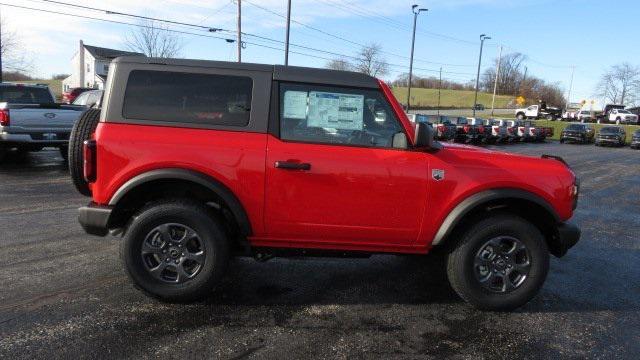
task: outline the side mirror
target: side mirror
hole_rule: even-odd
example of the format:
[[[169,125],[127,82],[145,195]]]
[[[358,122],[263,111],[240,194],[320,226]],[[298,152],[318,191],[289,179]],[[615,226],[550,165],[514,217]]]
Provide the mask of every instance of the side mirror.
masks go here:
[[[427,123],[416,123],[414,147],[419,148],[424,148],[424,149],[436,151],[442,148],[441,144],[435,140],[435,133],[431,125]]]

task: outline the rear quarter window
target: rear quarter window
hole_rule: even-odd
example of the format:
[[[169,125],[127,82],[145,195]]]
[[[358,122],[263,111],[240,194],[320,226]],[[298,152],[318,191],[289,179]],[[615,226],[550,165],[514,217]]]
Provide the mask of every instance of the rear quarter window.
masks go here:
[[[129,75],[126,87],[122,114],[124,118],[164,122],[245,127],[250,122],[251,100],[253,83],[251,78],[243,76],[144,70],[133,70]]]

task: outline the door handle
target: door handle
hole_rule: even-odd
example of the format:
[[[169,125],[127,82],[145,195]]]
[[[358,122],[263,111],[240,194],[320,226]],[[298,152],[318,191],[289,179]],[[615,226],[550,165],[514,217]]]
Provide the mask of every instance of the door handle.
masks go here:
[[[307,171],[311,169],[311,164],[309,163],[303,163],[287,161],[276,161],[275,164],[275,168],[278,168],[288,170],[302,170]]]

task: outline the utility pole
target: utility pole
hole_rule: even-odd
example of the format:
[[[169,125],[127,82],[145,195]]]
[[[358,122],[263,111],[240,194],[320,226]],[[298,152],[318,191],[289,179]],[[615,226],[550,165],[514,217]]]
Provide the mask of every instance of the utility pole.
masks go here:
[[[414,15],[413,30],[411,49],[410,62],[410,67],[409,71],[408,80],[407,100],[406,111],[408,112],[410,108],[410,97],[412,77],[412,70],[414,53],[415,37],[417,18],[418,14],[423,11],[428,11],[428,9],[422,8],[418,8],[419,5],[415,4],[412,7],[412,11]]]
[[[502,44],[499,49],[499,53],[496,70],[496,74],[494,84],[493,94],[492,98],[491,115],[492,117],[494,114],[494,109],[496,93],[500,70],[501,62],[501,57],[503,46],[502,48]]]
[[[440,111],[439,113],[440,107],[441,95],[442,77],[442,67],[440,67],[439,72],[439,78],[438,95],[437,110],[437,114],[439,117]]]
[[[3,82],[3,75],[2,58],[2,38],[1,19],[1,11],[0,13],[0,83]]]
[[[475,90],[475,96],[473,110],[473,117],[477,116],[476,115],[477,99],[479,87],[479,75],[481,66],[482,56],[483,47],[484,41],[491,38],[485,35],[486,34],[481,34],[480,37],[481,42],[480,47],[479,59],[477,71],[477,74]]]
[[[291,10],[291,0],[288,0],[287,15],[286,31],[285,52],[285,58],[284,65],[288,67],[289,46],[290,30]]]
[[[237,6],[238,4],[237,11],[237,60],[238,62],[242,62],[241,57],[242,44],[241,33],[241,0],[237,0]]]
[[[575,66],[572,66],[571,76],[570,80],[570,84],[567,97],[567,104],[571,102],[571,97],[572,87],[574,76]]]

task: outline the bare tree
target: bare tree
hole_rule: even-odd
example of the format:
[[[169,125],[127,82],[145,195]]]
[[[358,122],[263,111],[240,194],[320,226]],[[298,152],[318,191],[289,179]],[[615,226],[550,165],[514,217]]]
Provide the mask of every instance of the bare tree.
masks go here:
[[[370,45],[363,47],[358,54],[358,59],[355,65],[355,70],[362,73],[372,76],[383,76],[389,73],[389,66],[385,59],[381,56],[381,46],[377,44],[370,44]]]
[[[348,60],[342,59],[333,59],[326,63],[326,68],[334,70],[349,71],[353,71],[353,66]]]
[[[178,57],[183,47],[183,42],[181,38],[170,32],[166,26],[160,25],[153,21],[149,20],[140,24],[141,26],[128,34],[125,38],[125,44],[130,50],[142,53],[149,57],[170,58]]]
[[[2,70],[7,71],[25,73],[29,73],[32,67],[32,63],[27,57],[23,47],[22,46],[20,37],[14,30],[9,28],[4,18],[0,18],[1,42],[0,53],[2,57]]]
[[[601,96],[607,101],[613,103],[627,105],[634,104],[640,100],[640,67],[629,64],[625,62],[611,67],[608,71],[603,74],[596,88],[597,95]]]
[[[521,69],[526,58],[526,56],[520,53],[508,53],[510,54],[503,55],[500,66],[500,72],[498,80],[497,93],[504,95],[513,95],[521,84],[523,76]],[[482,76],[481,88],[485,91],[492,91],[495,79],[496,71],[496,66],[498,59],[494,59],[493,64],[485,70]]]

